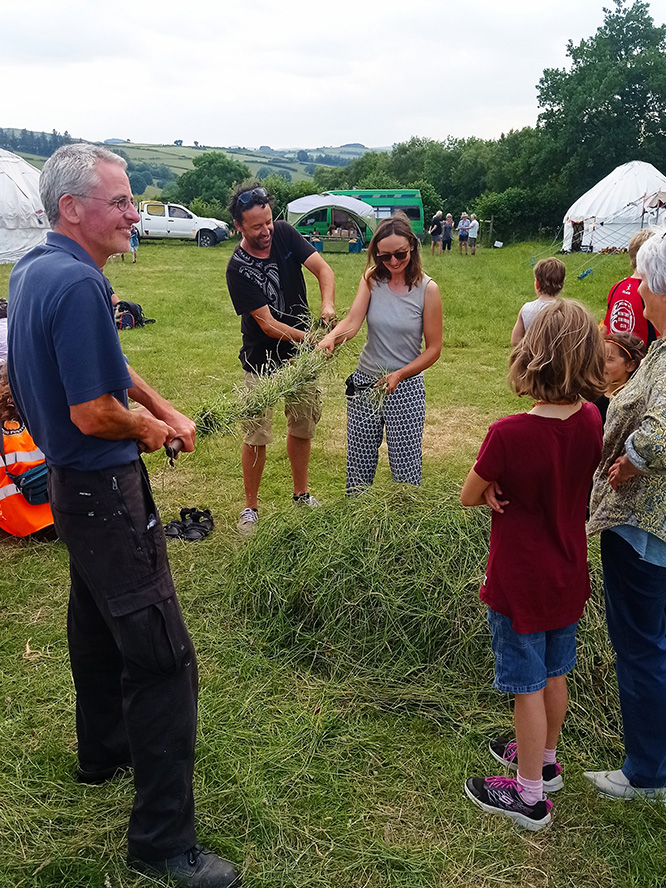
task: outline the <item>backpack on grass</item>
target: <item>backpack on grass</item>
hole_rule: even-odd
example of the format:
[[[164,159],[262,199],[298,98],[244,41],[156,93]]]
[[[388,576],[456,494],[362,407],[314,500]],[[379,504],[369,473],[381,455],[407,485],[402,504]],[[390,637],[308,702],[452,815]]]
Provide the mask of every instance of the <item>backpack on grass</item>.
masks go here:
[[[114,312],[114,316],[117,328],[120,330],[129,328],[142,327],[148,324],[155,323],[155,319],[150,319],[146,317],[141,306],[136,303],[128,301],[120,301],[115,305]]]

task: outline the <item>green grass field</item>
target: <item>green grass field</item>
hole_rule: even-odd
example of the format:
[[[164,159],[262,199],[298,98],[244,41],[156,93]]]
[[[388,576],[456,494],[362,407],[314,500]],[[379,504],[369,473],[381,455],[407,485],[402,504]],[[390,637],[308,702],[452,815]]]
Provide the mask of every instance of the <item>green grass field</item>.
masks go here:
[[[383,448],[374,492],[350,504],[344,500],[345,424],[344,379],[352,369],[363,335],[333,362],[322,383],[326,407],[311,453],[311,491],[324,505],[311,514],[293,509],[283,420],[278,410],[261,493],[261,525],[251,542],[240,541],[234,529],[242,502],[239,438],[209,436],[171,469],[162,453],[146,457],[156,497],[165,522],[185,506],[210,507],[217,526],[203,543],[169,543],[172,570],[200,663],[200,708],[195,787],[200,840],[245,866],[247,888],[658,888],[666,883],[666,806],[599,800],[581,776],[585,767],[620,767],[622,748],[611,652],[605,636],[596,543],[590,552],[595,591],[581,628],[578,663],[571,682],[571,708],[560,746],[567,786],[555,796],[554,824],[536,835],[517,829],[502,818],[487,817],[464,798],[462,784],[472,774],[497,773],[486,747],[491,735],[511,728],[510,700],[492,690],[490,642],[477,592],[485,558],[487,515],[456,506],[457,492],[491,420],[529,407],[510,393],[505,382],[511,329],[521,303],[533,297],[531,261],[552,254],[548,244],[524,244],[470,256],[425,257],[425,268],[441,287],[445,317],[443,358],[426,373],[428,412],[424,445],[424,486],[418,491],[394,489]],[[73,779],[76,757],[74,702],[65,635],[68,573],[64,546],[0,539],[0,644],[3,712],[0,724],[0,888],[138,888],[151,883],[130,873],[124,865],[126,823],[133,798],[130,778],[96,788],[79,786]],[[240,381],[239,326],[226,289],[225,270],[234,242],[212,249],[167,242],[141,244],[136,265],[113,260],[105,270],[119,296],[139,302],[157,324],[120,334],[123,347],[134,368],[186,413],[232,389]],[[628,272],[627,257],[565,256],[568,272],[565,295],[579,299],[601,318],[610,285]],[[364,263],[364,256],[332,255],[340,317],[351,303]],[[6,291],[10,268],[0,265],[0,296]],[[591,266],[594,273],[579,281],[576,275]],[[309,279],[313,309],[319,301]]]

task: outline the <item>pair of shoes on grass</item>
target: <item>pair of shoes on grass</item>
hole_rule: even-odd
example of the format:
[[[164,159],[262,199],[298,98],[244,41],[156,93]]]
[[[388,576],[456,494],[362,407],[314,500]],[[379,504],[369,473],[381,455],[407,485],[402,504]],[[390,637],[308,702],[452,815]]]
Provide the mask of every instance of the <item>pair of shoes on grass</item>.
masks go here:
[[[485,778],[479,777],[469,778],[465,784],[465,793],[471,801],[488,813],[505,816],[522,826],[532,831],[538,831],[550,823],[553,803],[545,797],[532,805],[526,803],[522,797],[522,789],[516,778],[496,776]],[[501,738],[489,742],[489,749],[494,758],[515,773],[518,769],[516,740]],[[558,763],[544,765],[542,773],[545,791],[553,792],[563,788],[562,766]]]
[[[164,860],[150,861],[128,856],[128,865],[131,869],[160,879],[169,880],[169,885],[185,888],[235,888],[241,884],[242,874],[231,862],[215,854],[200,844],[197,844],[186,852]]]
[[[589,771],[584,772],[584,777],[591,782],[602,796],[613,799],[628,800],[643,798],[651,800],[660,800],[666,802],[666,787],[653,787],[649,788],[634,786],[621,769],[614,771],[599,771],[595,772]]]
[[[214,523],[209,509],[201,510],[194,508],[180,510],[180,520],[169,521],[164,530],[167,539],[183,539],[189,541],[199,541],[205,538],[213,530]]]
[[[240,534],[246,536],[253,534],[256,528],[259,518],[257,509],[247,507],[241,511],[237,525],[237,529]],[[293,503],[298,506],[311,507],[317,507],[321,505],[309,492],[299,494],[293,494]]]

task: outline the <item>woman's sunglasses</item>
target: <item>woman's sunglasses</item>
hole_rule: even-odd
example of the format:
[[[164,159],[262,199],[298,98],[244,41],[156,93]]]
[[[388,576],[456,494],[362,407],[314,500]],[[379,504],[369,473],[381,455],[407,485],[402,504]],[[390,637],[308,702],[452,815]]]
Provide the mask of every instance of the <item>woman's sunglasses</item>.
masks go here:
[[[410,254],[413,248],[406,250],[402,250],[391,252],[377,254],[377,260],[383,263],[387,263],[393,258],[400,262],[404,261]]]

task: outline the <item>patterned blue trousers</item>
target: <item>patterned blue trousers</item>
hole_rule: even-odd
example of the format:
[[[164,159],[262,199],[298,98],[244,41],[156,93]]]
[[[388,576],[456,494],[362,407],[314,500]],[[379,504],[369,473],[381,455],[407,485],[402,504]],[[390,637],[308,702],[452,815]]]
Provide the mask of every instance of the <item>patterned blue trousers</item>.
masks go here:
[[[352,376],[354,385],[361,390],[347,398],[347,472],[346,493],[351,495],[372,484],[376,473],[378,454],[385,430],[392,480],[420,486],[422,478],[422,441],[425,417],[425,387],[422,373],[401,381],[394,392],[386,397],[381,407],[375,406],[368,398],[368,384],[373,385],[377,381],[356,369]]]

